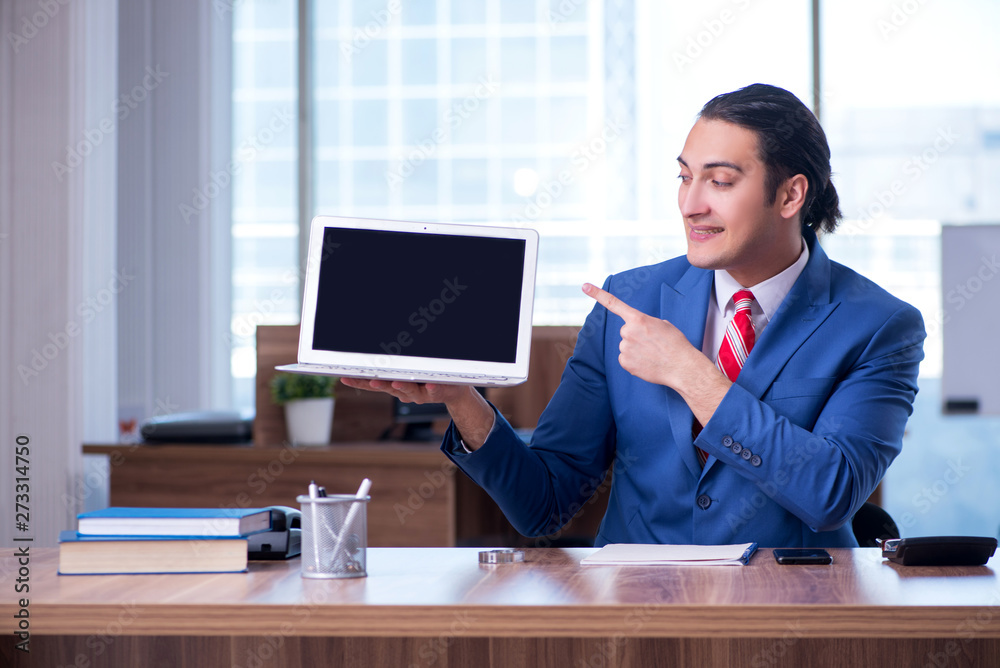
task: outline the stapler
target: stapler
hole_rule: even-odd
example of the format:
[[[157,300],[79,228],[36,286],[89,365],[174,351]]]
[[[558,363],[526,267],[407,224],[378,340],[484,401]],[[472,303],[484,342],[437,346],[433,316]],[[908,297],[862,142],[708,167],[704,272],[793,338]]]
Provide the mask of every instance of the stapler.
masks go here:
[[[272,506],[268,508],[271,514],[271,530],[249,535],[248,554],[249,560],[284,560],[296,557],[301,554],[301,514],[299,510],[283,506]]]

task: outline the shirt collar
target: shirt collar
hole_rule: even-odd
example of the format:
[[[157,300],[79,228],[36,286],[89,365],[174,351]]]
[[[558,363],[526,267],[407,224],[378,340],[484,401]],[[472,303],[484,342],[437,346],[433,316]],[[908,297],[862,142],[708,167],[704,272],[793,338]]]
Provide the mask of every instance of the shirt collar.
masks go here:
[[[716,304],[721,314],[725,314],[727,307],[731,302],[733,295],[739,290],[748,289],[753,293],[755,300],[760,307],[766,320],[769,321],[803,270],[809,258],[809,248],[803,239],[801,253],[797,260],[790,266],[778,274],[767,279],[756,285],[745,288],[739,283],[725,270],[714,270],[714,285]]]

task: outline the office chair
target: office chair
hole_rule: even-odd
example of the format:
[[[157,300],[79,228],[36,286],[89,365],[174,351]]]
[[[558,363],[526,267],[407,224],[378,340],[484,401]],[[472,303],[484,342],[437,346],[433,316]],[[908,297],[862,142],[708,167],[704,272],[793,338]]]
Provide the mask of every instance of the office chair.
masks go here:
[[[889,514],[882,507],[867,501],[857,512],[852,520],[852,528],[860,547],[878,547],[875,538],[887,539],[899,538],[900,534],[897,525]]]

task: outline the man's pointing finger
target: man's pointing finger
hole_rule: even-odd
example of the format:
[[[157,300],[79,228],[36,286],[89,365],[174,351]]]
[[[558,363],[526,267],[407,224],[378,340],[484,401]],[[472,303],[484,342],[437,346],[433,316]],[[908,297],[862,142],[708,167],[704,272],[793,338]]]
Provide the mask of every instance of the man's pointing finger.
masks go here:
[[[612,312],[626,320],[636,316],[642,315],[642,313],[622,301],[618,298],[604,290],[589,283],[584,283],[582,288],[585,294],[593,298]]]

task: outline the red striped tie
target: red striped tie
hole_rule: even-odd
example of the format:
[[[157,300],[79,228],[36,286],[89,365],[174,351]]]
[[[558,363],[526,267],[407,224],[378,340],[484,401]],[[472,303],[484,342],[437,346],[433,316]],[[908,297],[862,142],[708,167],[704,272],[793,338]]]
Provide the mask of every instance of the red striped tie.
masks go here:
[[[743,366],[755,343],[755,332],[751,317],[751,304],[754,300],[753,294],[748,290],[739,290],[733,296],[733,300],[736,307],[736,312],[727,327],[724,339],[720,347],[716,365],[731,381],[735,382]],[[696,448],[700,464],[704,466],[708,456],[702,449]]]
[[[733,300],[736,307],[736,311],[727,328],[717,359],[717,366],[731,381],[735,382],[755,342],[755,333],[751,317],[751,304],[755,298],[749,290],[741,290],[734,293]]]

